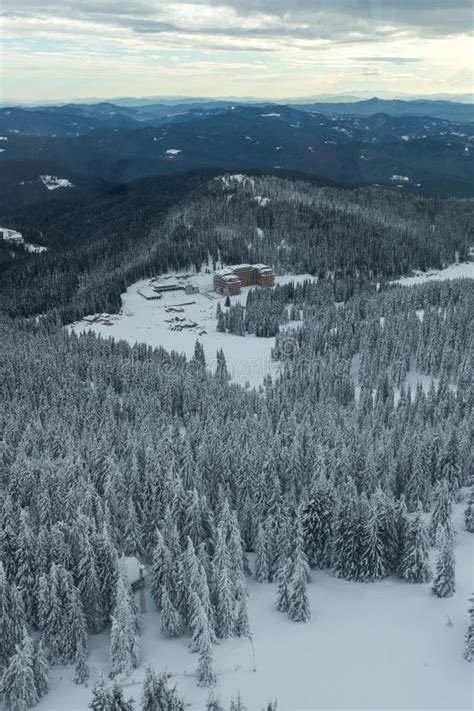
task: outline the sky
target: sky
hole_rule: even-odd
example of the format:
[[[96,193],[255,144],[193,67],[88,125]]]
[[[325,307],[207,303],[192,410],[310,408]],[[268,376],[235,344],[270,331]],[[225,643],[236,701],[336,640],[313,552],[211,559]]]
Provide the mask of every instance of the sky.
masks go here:
[[[0,0],[1,43],[0,66],[0,98],[21,102],[132,96],[172,96],[290,98],[327,94],[377,95],[387,91],[397,95],[463,94],[473,92],[473,0],[202,0],[198,2],[157,0]]]

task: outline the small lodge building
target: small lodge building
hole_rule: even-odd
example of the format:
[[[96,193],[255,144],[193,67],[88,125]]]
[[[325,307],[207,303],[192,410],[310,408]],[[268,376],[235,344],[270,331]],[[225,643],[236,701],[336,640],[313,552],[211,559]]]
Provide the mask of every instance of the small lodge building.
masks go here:
[[[219,293],[230,296],[241,294],[241,287],[257,285],[265,287],[273,287],[275,284],[275,275],[272,269],[268,265],[260,264],[253,265],[247,264],[238,264],[215,272],[214,277],[214,289]]]

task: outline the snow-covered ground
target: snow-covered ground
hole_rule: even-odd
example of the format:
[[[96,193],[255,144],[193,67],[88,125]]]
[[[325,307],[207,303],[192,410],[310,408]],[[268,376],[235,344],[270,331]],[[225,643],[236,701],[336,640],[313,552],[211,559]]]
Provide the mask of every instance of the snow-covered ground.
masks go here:
[[[441,270],[433,270],[426,272],[415,270],[413,276],[400,278],[391,283],[398,283],[404,286],[411,286],[430,281],[463,278],[474,278],[474,261],[462,263],[451,265]]]
[[[279,364],[271,360],[271,350],[274,344],[274,338],[258,338],[252,335],[243,337],[217,332],[216,308],[218,303],[224,306],[225,297],[216,294],[213,290],[211,273],[190,274],[188,281],[199,286],[200,294],[186,295],[183,291],[165,292],[160,300],[147,300],[138,293],[149,285],[150,280],[142,280],[132,285],[122,296],[122,309],[119,315],[105,317],[96,322],[91,323],[86,320],[73,324],[69,327],[77,332],[91,330],[106,337],[113,336],[116,340],[123,339],[130,343],[143,342],[149,345],[185,353],[189,358],[193,355],[196,339],[202,343],[208,365],[211,369],[215,369],[217,349],[223,349],[232,380],[242,385],[248,382],[251,387],[260,385],[267,374],[274,376],[278,374]],[[180,317],[197,324],[194,328],[178,331],[171,328],[178,323],[171,320]],[[277,277],[277,284],[316,278],[309,275],[288,275]],[[241,295],[231,297],[231,304],[239,302],[245,305],[250,286],[242,289]],[[170,307],[184,310],[177,312],[167,312]]]
[[[452,598],[440,599],[430,593],[430,584],[411,584],[392,578],[376,583],[353,583],[336,579],[328,572],[314,571],[308,588],[313,616],[308,624],[294,623],[274,609],[275,585],[249,582],[249,614],[253,634],[256,672],[253,668],[252,649],[247,639],[227,639],[214,648],[215,666],[218,677],[216,692],[225,704],[240,691],[249,711],[262,709],[268,699],[277,698],[280,711],[337,710],[341,711],[426,710],[466,711],[473,708],[472,666],[461,657],[468,620],[468,600],[472,590],[473,536],[462,528],[463,505],[455,505],[454,516],[458,531],[456,546],[456,592]],[[188,639],[166,640],[160,634],[160,617],[149,602],[149,612],[144,616],[141,643],[141,664],[126,684],[126,695],[140,699],[145,662],[149,662],[158,670],[167,670],[193,710],[203,710],[208,691],[197,687],[193,675],[198,659],[187,650]],[[51,691],[36,708],[41,711],[86,711],[91,691],[72,682],[73,668],[51,668]],[[108,671],[108,633],[92,637],[90,664],[92,685],[100,671]]]
[[[48,190],[55,190],[61,188],[70,188],[74,187],[72,182],[65,178],[60,178],[56,176],[48,175],[41,175],[38,177]]]

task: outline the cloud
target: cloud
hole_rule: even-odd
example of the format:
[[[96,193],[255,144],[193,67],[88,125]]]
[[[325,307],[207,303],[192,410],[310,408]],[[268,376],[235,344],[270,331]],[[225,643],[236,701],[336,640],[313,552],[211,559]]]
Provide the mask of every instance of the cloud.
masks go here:
[[[397,65],[406,64],[421,62],[420,58],[416,57],[408,57],[386,56],[357,56],[349,58],[353,61],[361,62],[369,64],[370,63],[379,64],[377,63],[382,63],[399,64]]]
[[[155,70],[156,78],[152,91],[164,84],[171,56],[181,56],[190,78],[205,70],[231,74],[233,82],[244,81],[258,87],[282,82],[282,93],[300,84],[304,91],[312,91],[316,81],[319,92],[337,88],[352,89],[347,84],[355,74],[369,78],[380,76],[379,67],[384,67],[383,76],[396,80],[395,67],[413,64],[432,71],[433,82],[457,75],[455,69],[469,64],[466,36],[472,25],[471,0],[301,0],[118,0],[2,0],[0,17],[3,24],[3,80],[13,89],[20,70],[27,86],[28,65],[35,76],[44,67],[44,82],[47,87],[49,67],[54,66],[55,78],[61,74],[61,57],[64,61],[63,85],[67,85],[67,73],[77,61],[73,74],[78,76],[87,59],[103,58],[103,78],[115,60],[117,76],[132,65],[150,78]],[[240,73],[235,63],[240,53],[256,66],[255,78]],[[84,71],[84,84],[100,79]],[[215,61],[215,68],[209,69],[209,58]],[[194,93],[189,82],[185,92]],[[297,65],[302,68],[299,76],[295,76]]]

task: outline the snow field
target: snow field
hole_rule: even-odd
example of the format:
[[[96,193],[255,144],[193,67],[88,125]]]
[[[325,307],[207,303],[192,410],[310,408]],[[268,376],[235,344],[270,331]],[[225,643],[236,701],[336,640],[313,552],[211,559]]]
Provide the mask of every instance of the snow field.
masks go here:
[[[160,300],[146,300],[138,292],[149,284],[149,280],[142,280],[129,287],[122,297],[122,314],[94,323],[83,321],[73,324],[69,328],[79,332],[91,330],[105,337],[113,336],[116,340],[123,339],[130,343],[143,342],[154,347],[159,347],[184,353],[189,359],[193,354],[196,340],[200,341],[204,348],[207,364],[214,372],[216,365],[216,351],[222,348],[226,357],[227,367],[233,381],[243,386],[247,383],[252,387],[259,387],[267,373],[273,377],[279,373],[279,364],[271,360],[271,350],[274,344],[274,338],[258,338],[252,335],[242,337],[226,333],[217,333],[216,307],[219,302],[223,308],[225,298],[212,291],[212,275],[208,273],[190,275],[189,282],[199,285],[200,293],[195,295],[187,295],[182,291],[164,293]],[[178,331],[170,330],[171,323],[166,320],[177,316],[197,323],[197,328]],[[316,278],[309,275],[287,275],[276,278],[279,284]],[[230,297],[232,305],[239,302],[245,305],[250,287],[243,287],[241,295]],[[184,309],[179,313],[165,311],[168,307]]]

